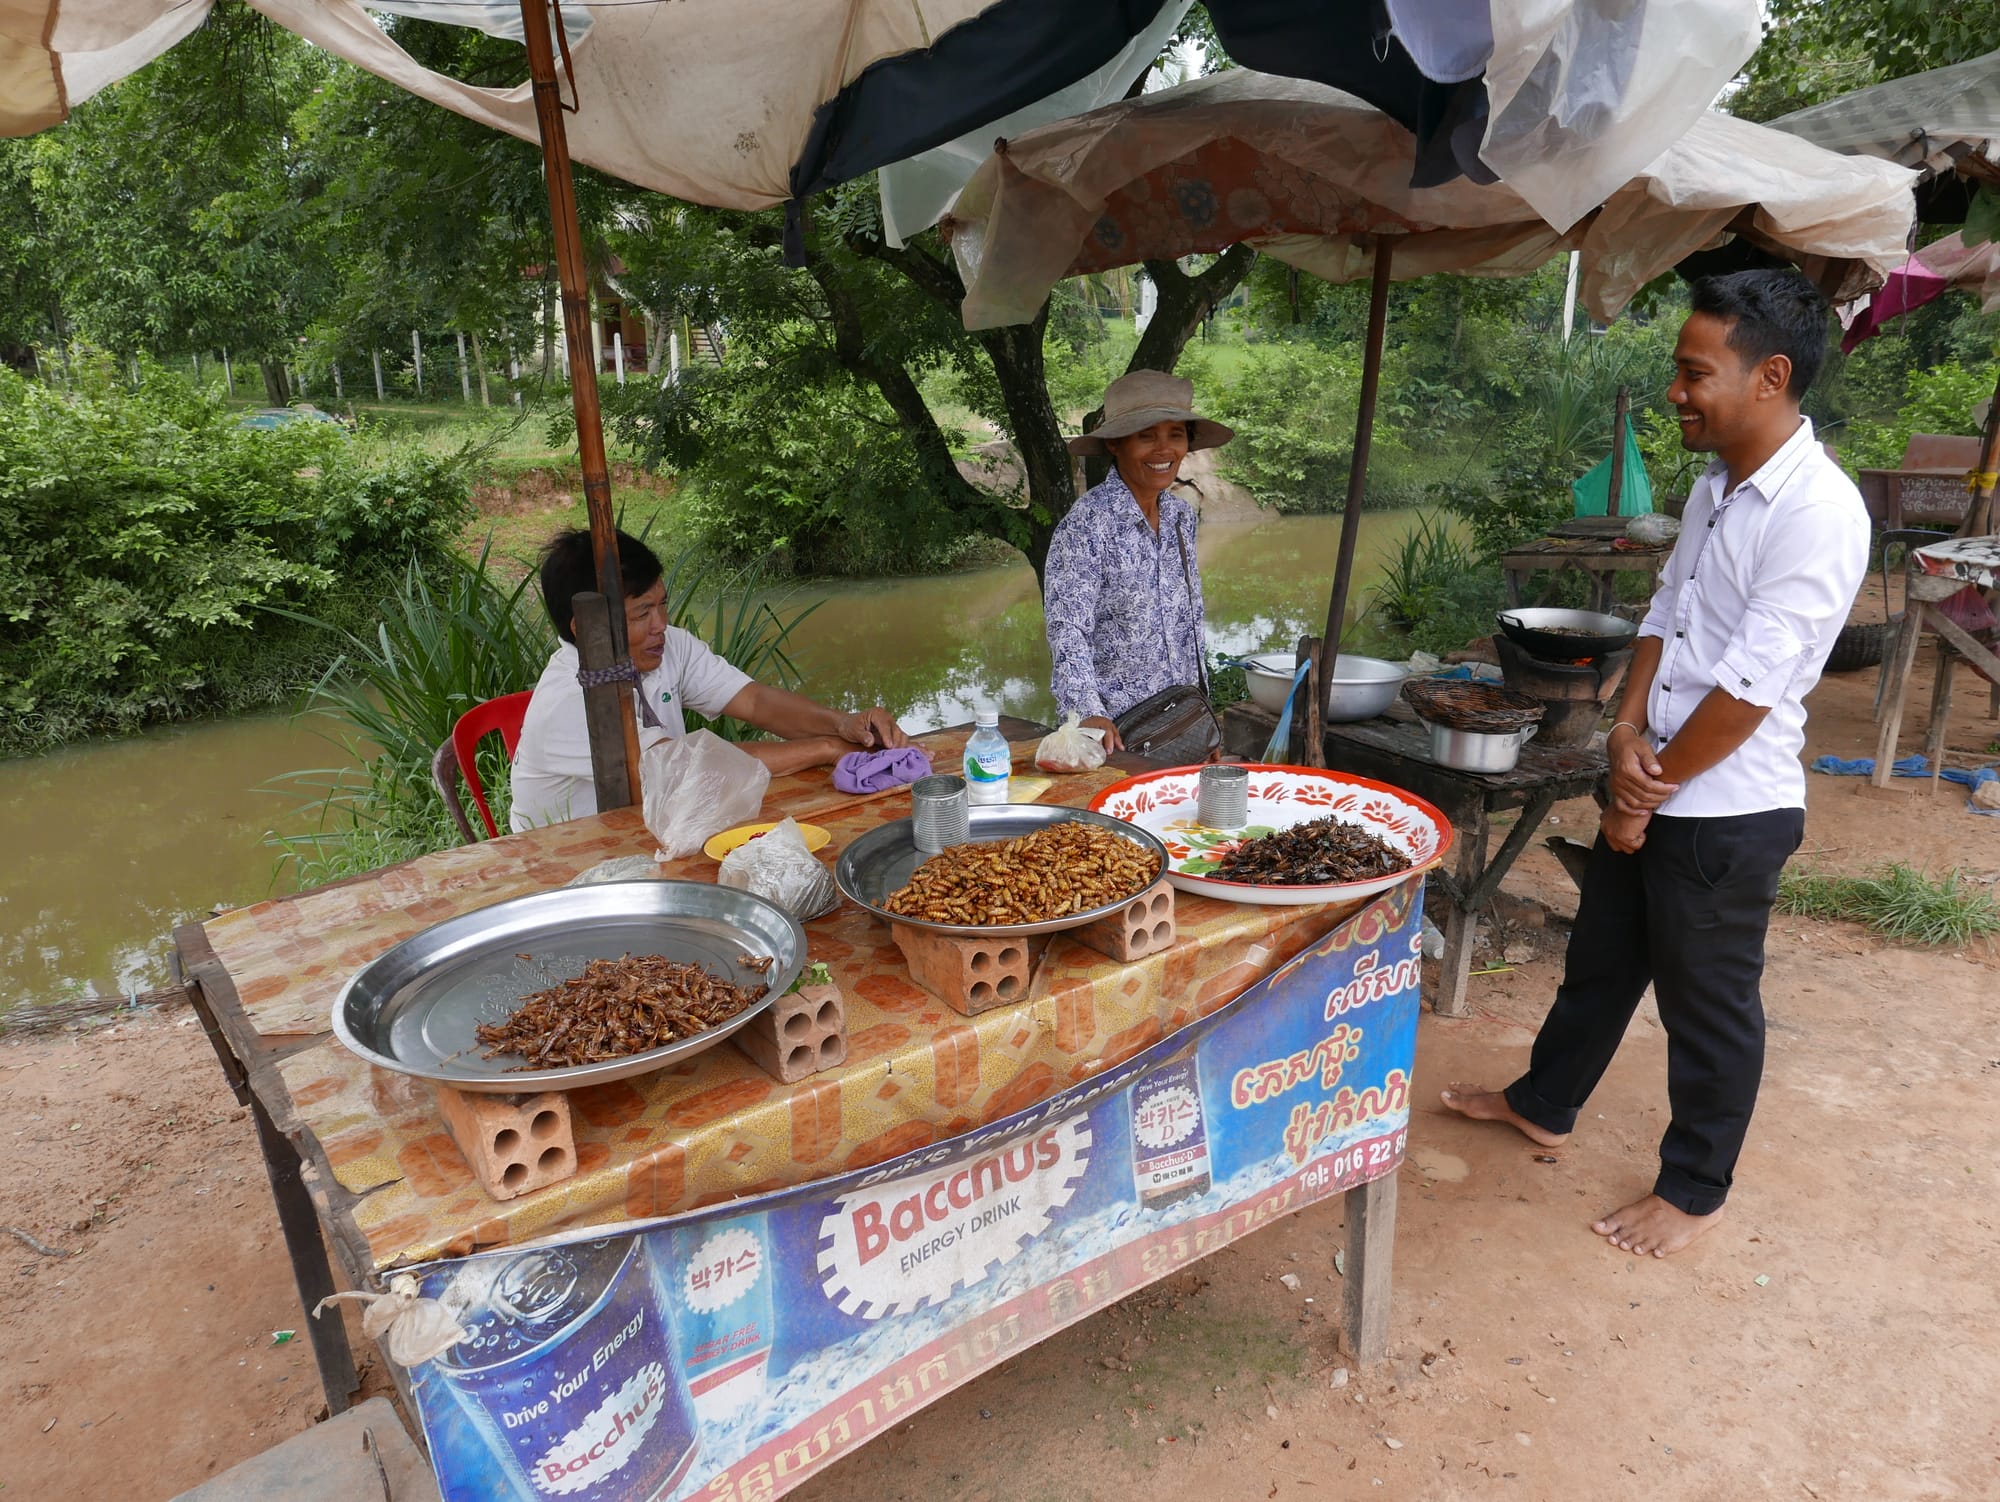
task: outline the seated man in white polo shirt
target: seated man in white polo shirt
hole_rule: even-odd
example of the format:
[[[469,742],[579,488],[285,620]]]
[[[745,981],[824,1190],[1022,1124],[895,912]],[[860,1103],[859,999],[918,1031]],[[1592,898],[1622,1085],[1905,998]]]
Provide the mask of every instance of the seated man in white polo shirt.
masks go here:
[[[621,531],[617,536],[630,656],[641,677],[637,688],[640,749],[684,734],[684,709],[712,719],[726,714],[782,738],[772,742],[746,742],[739,747],[778,774],[831,763],[852,750],[902,748],[909,739],[885,708],[840,712],[796,693],[756,682],[690,633],[667,624],[662,563],[645,544]],[[525,717],[511,772],[511,828],[516,832],[596,812],[596,801],[573,621],[573,598],[598,587],[589,532],[572,529],[555,535],[544,548],[539,575],[544,601],[562,642],[540,677]]]

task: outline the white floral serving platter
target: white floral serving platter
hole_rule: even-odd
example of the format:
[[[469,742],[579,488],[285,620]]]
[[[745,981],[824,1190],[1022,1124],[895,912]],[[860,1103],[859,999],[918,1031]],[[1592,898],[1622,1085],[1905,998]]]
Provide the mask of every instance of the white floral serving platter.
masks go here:
[[[1449,819],[1427,801],[1388,784],[1350,774],[1279,765],[1248,764],[1248,825],[1229,832],[1205,827],[1197,819],[1198,766],[1135,775],[1105,789],[1091,799],[1090,808],[1144,828],[1162,841],[1169,854],[1168,880],[1175,887],[1191,893],[1258,905],[1297,905],[1344,901],[1379,893],[1441,863],[1454,843]],[[1335,884],[1284,886],[1223,879],[1212,875],[1223,856],[1242,842],[1331,815],[1374,834],[1410,858],[1410,868],[1385,876]]]

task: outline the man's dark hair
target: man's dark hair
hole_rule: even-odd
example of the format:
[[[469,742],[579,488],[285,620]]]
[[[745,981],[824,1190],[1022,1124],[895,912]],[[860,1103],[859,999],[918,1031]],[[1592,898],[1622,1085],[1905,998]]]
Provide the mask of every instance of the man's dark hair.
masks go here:
[[[574,596],[597,589],[596,565],[589,531],[574,529],[559,532],[544,545],[540,555],[539,579],[544,602],[558,634],[564,642],[574,643],[572,624]],[[622,585],[628,598],[648,590],[662,577],[663,567],[658,557],[643,542],[621,531],[616,534]]]
[[[1792,269],[1750,270],[1702,278],[1694,283],[1690,292],[1691,312],[1707,314],[1729,324],[1726,342],[1748,367],[1780,353],[1788,358],[1792,369],[1787,391],[1796,400],[1803,397],[1820,371],[1826,344],[1828,303],[1804,274]]]

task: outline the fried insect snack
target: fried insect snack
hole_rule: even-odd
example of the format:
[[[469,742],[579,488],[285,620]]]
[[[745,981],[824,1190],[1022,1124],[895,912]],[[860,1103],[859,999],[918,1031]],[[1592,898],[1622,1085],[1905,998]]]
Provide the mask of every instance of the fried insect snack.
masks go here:
[[[719,978],[700,965],[677,962],[663,956],[590,960],[580,975],[527,996],[503,1022],[478,1024],[475,1035],[487,1059],[512,1053],[525,1060],[514,1071],[603,1063],[683,1040],[729,1020],[764,996],[767,986],[745,987]]]
[[[882,905],[892,913],[931,922],[970,926],[994,926],[1046,921],[1102,907],[1136,895],[1159,878],[1159,856],[1101,825],[1068,820],[1011,840],[957,845],[926,862]]]
[[[1410,868],[1410,857],[1367,831],[1331,815],[1239,844],[1222,858],[1213,874],[1220,879],[1272,885],[1319,885],[1370,879]]]

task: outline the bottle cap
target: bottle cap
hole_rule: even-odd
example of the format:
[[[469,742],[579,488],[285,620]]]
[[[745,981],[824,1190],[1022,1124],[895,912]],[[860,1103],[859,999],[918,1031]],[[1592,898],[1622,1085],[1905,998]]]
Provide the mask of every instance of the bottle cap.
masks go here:
[[[975,722],[977,727],[997,727],[998,719],[998,710],[981,710],[976,713]]]

